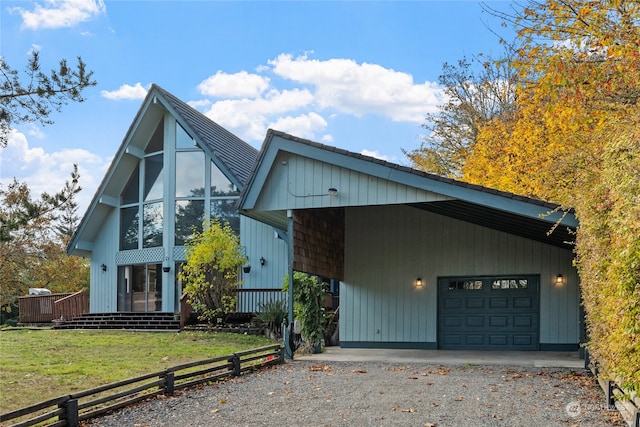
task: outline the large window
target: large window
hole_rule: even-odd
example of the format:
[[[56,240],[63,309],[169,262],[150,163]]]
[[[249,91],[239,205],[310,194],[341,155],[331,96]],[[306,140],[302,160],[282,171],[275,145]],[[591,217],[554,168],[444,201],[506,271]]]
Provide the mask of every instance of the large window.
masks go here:
[[[204,198],[205,176],[205,168],[204,153],[200,150],[196,151],[192,151],[176,152],[176,189],[175,194],[177,198],[188,197],[199,197]]]
[[[204,200],[182,200],[176,201],[175,218],[175,245],[184,245],[187,240],[193,235],[194,231],[198,232],[202,232],[202,225],[204,218]]]
[[[163,240],[163,202],[148,203],[144,205],[143,216],[143,247],[146,248],[162,246]]]
[[[145,158],[144,196],[144,201],[160,199],[163,197],[163,154],[158,154],[151,156]]]
[[[125,250],[138,249],[139,225],[139,206],[121,208],[120,229],[120,249]]]

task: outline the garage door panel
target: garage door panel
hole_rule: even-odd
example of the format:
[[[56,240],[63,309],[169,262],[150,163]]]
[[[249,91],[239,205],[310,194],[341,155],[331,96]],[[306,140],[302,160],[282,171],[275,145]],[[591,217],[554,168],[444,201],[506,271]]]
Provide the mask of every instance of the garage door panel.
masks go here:
[[[484,308],[485,302],[485,298],[481,297],[470,297],[465,300],[465,307],[468,309],[480,309]]]
[[[539,301],[538,292],[539,278],[535,276],[517,276],[513,277],[499,277],[439,279],[438,290],[438,340],[439,348],[460,349],[469,348],[535,350],[538,346]]]

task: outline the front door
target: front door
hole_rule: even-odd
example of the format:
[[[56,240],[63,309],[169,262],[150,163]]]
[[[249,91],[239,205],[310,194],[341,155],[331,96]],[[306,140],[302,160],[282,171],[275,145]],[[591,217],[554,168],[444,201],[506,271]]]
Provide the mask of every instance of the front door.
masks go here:
[[[120,266],[119,283],[119,294],[122,294],[122,298],[119,297],[119,311],[147,312],[162,311],[162,264],[143,264],[139,265]]]

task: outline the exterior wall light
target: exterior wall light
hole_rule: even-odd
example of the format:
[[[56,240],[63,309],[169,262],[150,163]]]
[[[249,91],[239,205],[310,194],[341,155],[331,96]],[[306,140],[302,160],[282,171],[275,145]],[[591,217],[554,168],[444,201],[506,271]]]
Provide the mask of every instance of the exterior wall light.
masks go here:
[[[563,275],[562,274],[558,274],[555,278],[554,283],[559,286],[564,284],[565,283],[565,279]]]
[[[170,268],[169,266],[165,266],[162,268],[163,272],[167,273],[170,272]]]
[[[259,261],[261,266],[264,266],[266,262],[266,261],[264,257],[261,257]]]
[[[415,282],[415,286],[417,289],[421,289],[424,285],[423,279],[420,277],[418,277]]]
[[[101,264],[101,266],[100,266],[102,271],[105,272],[107,271],[107,266],[105,264]]]

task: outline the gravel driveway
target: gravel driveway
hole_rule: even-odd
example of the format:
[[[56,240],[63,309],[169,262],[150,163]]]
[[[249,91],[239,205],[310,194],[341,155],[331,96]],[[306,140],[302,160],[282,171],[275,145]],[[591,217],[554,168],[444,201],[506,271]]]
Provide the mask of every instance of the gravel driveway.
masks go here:
[[[328,362],[294,361],[229,380],[180,392],[173,396],[154,399],[93,421],[91,425],[108,427],[197,426],[434,426],[625,426],[617,411],[607,411],[603,394],[587,371],[566,369],[501,366],[403,364],[371,362]]]

